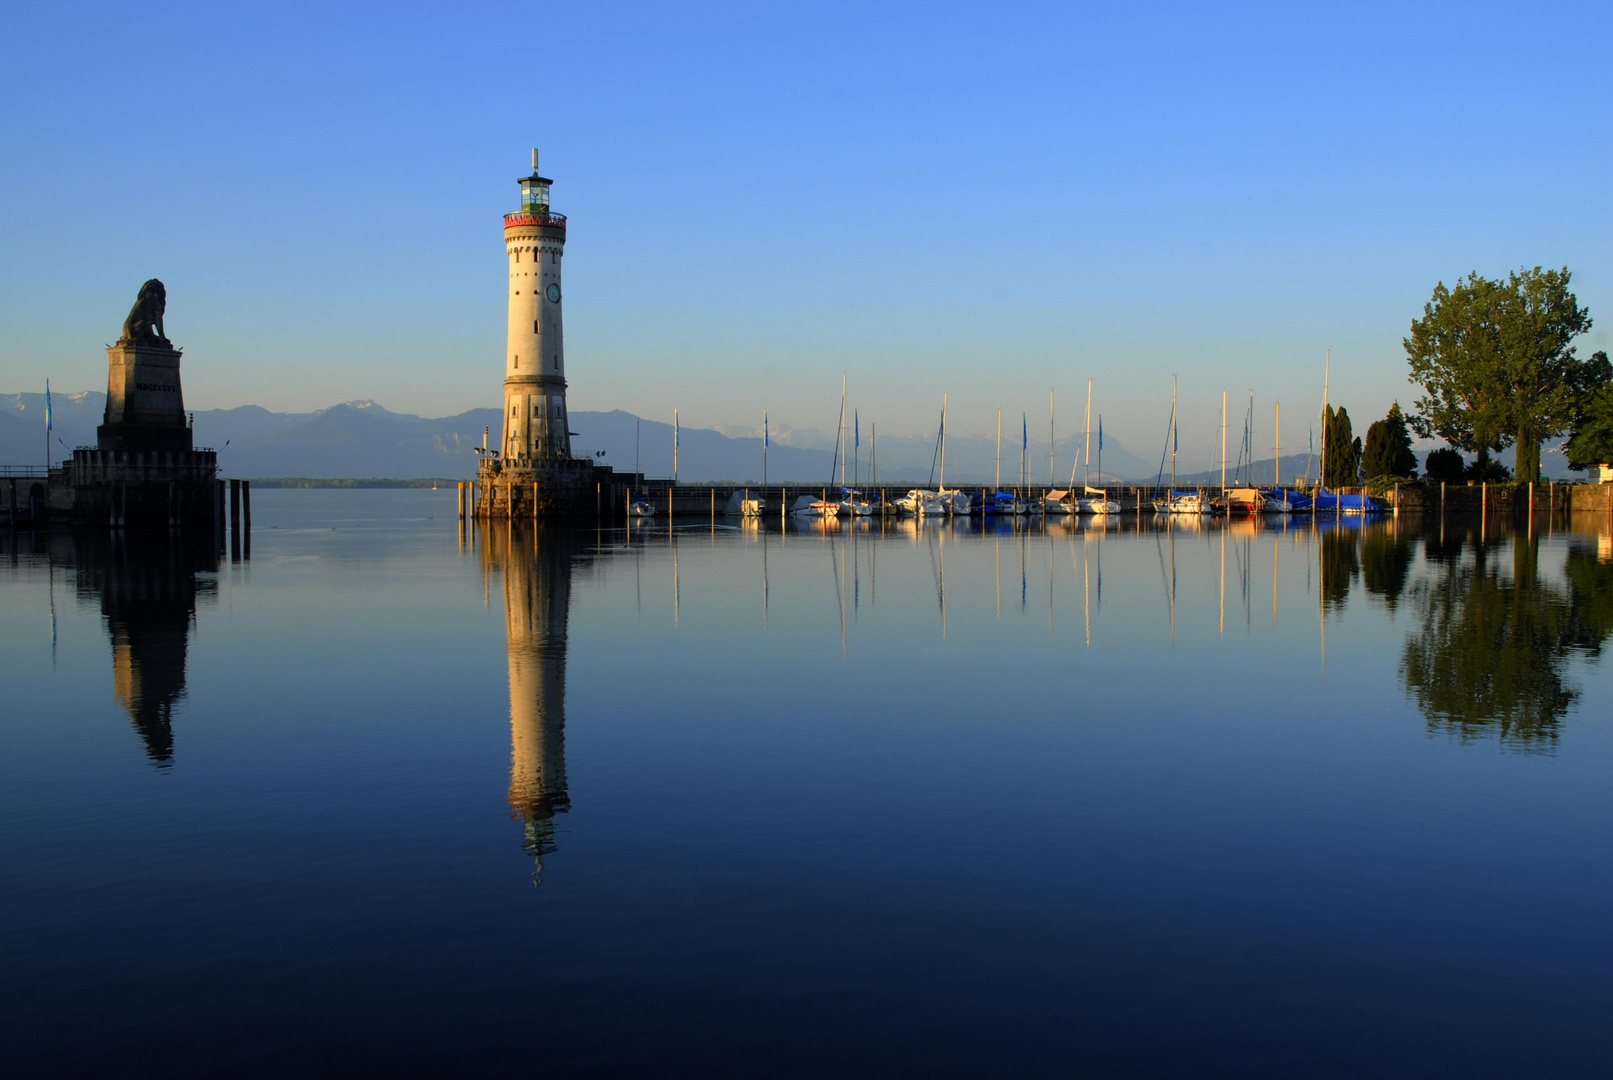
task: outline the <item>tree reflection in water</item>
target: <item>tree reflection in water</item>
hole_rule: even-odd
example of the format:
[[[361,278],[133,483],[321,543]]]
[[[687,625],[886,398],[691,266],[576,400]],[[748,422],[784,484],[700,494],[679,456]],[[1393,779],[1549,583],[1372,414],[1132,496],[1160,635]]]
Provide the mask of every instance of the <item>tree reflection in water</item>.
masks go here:
[[[1410,586],[1409,597],[1418,626],[1405,642],[1399,672],[1408,694],[1423,712],[1432,730],[1443,731],[1466,742],[1493,736],[1514,749],[1549,750],[1555,745],[1559,724],[1581,693],[1569,676],[1573,659],[1597,656],[1613,629],[1613,567],[1579,546],[1569,548],[1563,582],[1543,579],[1539,572],[1539,539],[1521,536],[1511,538],[1510,574],[1506,572],[1505,542],[1482,543],[1454,536],[1427,543],[1427,570]]]

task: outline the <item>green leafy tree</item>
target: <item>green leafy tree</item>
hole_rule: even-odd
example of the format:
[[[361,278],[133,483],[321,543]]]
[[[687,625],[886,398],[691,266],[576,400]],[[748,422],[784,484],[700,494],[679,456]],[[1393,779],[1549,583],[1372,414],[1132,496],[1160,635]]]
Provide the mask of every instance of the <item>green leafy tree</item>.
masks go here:
[[[1438,436],[1467,452],[1498,451],[1515,443],[1518,480],[1540,480],[1540,441],[1571,429],[1589,394],[1613,375],[1604,355],[1580,361],[1570,342],[1592,326],[1591,317],[1569,290],[1571,271],[1535,268],[1511,273],[1505,282],[1472,274],[1449,289],[1441,282],[1403,343],[1411,370],[1410,380],[1424,387],[1410,422],[1421,437]]]
[[[1572,437],[1567,444],[1567,456],[1570,467],[1576,470],[1593,468],[1604,463],[1613,463],[1613,385],[1605,385],[1590,397],[1580,416]]]
[[[1411,437],[1398,402],[1391,406],[1385,419],[1375,422],[1369,426],[1362,454],[1361,473],[1368,478],[1391,477],[1414,478],[1417,471],[1417,459],[1412,450]]]
[[[1335,410],[1329,405],[1324,413],[1324,441],[1325,463],[1323,482],[1329,489],[1358,483],[1362,448],[1361,440],[1353,435],[1351,421],[1346,409],[1342,406]]]
[[[1438,482],[1456,482],[1464,479],[1466,464],[1460,452],[1450,447],[1429,451],[1424,464],[1424,475],[1428,480]]]

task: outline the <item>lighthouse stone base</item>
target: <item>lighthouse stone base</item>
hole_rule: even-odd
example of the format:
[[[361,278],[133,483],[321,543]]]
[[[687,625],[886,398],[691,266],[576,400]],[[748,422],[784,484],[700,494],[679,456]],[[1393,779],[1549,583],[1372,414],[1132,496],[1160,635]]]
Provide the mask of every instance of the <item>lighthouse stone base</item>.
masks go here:
[[[548,461],[525,459],[510,460],[496,459],[480,461],[478,468],[478,487],[475,508],[477,516],[493,518],[571,518],[594,515],[598,511],[602,489],[609,489],[612,470],[597,467],[587,459]]]

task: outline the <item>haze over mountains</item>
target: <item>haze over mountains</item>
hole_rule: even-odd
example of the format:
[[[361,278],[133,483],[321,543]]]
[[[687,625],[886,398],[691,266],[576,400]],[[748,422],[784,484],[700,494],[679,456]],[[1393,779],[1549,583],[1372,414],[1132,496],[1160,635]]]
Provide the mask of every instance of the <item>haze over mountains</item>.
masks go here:
[[[501,416],[498,408],[477,409],[442,419],[394,413],[371,400],[345,402],[313,413],[275,413],[256,406],[194,412],[196,445],[217,448],[225,475],[249,478],[471,478],[485,427],[496,444]],[[618,411],[572,413],[573,452],[631,472],[637,460],[648,477],[669,477],[673,471],[673,425]],[[761,432],[738,427],[715,430],[684,427],[678,454],[679,479],[761,482],[763,470]],[[835,475],[834,435],[772,423],[767,480],[827,484]],[[44,394],[4,394],[0,396],[0,465],[41,464],[45,455]],[[905,487],[940,479],[934,436],[886,436],[878,439],[878,477],[882,484]],[[52,461],[59,461],[78,445],[93,445],[106,402],[104,393],[53,394]],[[998,469],[995,437],[948,435],[946,477],[949,484],[990,484]],[[1153,481],[1159,468],[1159,456],[1139,457],[1106,434],[1100,463],[1095,437],[1092,451],[1106,481]],[[1056,484],[1065,485],[1085,439],[1074,433],[1057,440],[1053,464]],[[1047,484],[1049,476],[1048,446],[1031,432],[1026,457],[1030,483]],[[1179,456],[1177,476],[1182,483],[1218,482],[1220,469]],[[1020,473],[1020,439],[1005,435],[1001,461],[1002,484],[1012,486]],[[868,482],[872,431],[864,424],[856,454],[859,475]],[[1307,454],[1284,454],[1283,477],[1290,480],[1307,472]],[[1257,461],[1247,476],[1270,483],[1272,460]],[[1553,475],[1569,476],[1559,454],[1547,452]]]

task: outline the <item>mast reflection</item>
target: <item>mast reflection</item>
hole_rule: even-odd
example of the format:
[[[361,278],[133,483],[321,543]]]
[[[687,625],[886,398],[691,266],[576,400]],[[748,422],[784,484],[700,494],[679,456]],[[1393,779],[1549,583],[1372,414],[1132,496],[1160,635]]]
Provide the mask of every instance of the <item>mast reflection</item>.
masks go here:
[[[565,669],[571,579],[579,548],[574,537],[562,530],[527,524],[496,523],[479,527],[484,585],[496,574],[502,581],[506,620],[511,736],[511,769],[508,796],[511,812],[524,821],[524,847],[534,860],[534,883],[542,883],[543,857],[556,850],[554,816],[570,810],[564,755]]]

